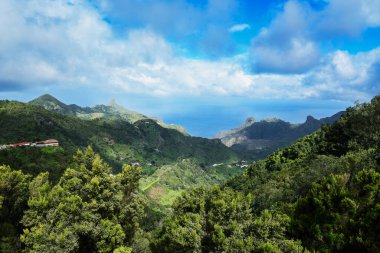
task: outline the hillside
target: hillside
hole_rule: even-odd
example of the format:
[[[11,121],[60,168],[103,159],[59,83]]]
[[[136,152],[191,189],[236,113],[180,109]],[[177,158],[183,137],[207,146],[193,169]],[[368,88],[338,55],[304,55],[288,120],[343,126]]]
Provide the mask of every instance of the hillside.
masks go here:
[[[280,119],[274,118],[265,119],[258,122],[253,118],[249,118],[240,127],[230,130],[222,131],[213,138],[220,139],[226,146],[230,147],[247,159],[256,160],[265,157],[279,148],[285,147],[300,138],[316,131],[323,125],[332,123],[339,119],[343,112],[340,112],[330,117],[315,120],[312,116],[308,116],[305,122],[298,124],[286,122]]]
[[[180,251],[184,249],[197,251],[201,249],[208,252],[221,252],[233,249],[239,252],[380,252],[380,96],[376,96],[370,103],[359,104],[348,109],[342,117],[333,124],[323,126],[321,130],[302,138],[288,147],[278,150],[265,159],[254,163],[242,174],[230,180],[221,186],[210,189],[199,188],[184,194],[173,205],[174,213],[164,221],[163,226],[156,229],[152,245],[154,252],[168,252],[174,248]]]
[[[132,123],[120,118],[106,117],[87,119],[68,113],[73,108],[72,112],[78,113],[78,107],[61,105],[65,113],[50,111],[39,105],[10,101],[0,101],[0,144],[4,144],[51,139],[59,140],[60,146],[39,148],[35,147],[27,147],[7,148],[0,150],[0,165],[7,165],[22,172],[28,180],[45,172],[50,184],[54,185],[61,182],[66,170],[75,166],[77,148],[82,149],[89,145],[107,161],[112,167],[106,168],[114,174],[121,172],[123,164],[139,164],[142,168],[141,183],[140,187],[136,186],[138,198],[143,200],[135,207],[148,213],[149,217],[138,217],[144,228],[153,228],[162,217],[167,212],[175,198],[187,189],[197,186],[210,186],[224,181],[242,172],[241,168],[215,168],[210,165],[217,163],[230,163],[235,162],[239,159],[234,152],[219,141],[185,135],[176,130],[163,127],[154,120],[148,118],[136,121]],[[8,195],[8,184],[3,183],[1,178],[0,182],[0,216],[13,220],[13,216],[2,211],[7,210],[9,204],[6,200],[3,204],[3,197]],[[15,245],[3,238],[12,238],[17,241],[17,235],[0,234],[0,252],[5,247],[10,247],[12,253]],[[7,226],[13,231],[19,227],[18,220],[14,226],[0,223],[0,227]],[[0,166],[0,168],[12,174],[13,170]],[[58,100],[53,100],[53,104],[59,104]],[[2,203],[6,209],[1,209]]]
[[[196,187],[208,187],[225,182],[227,180],[242,173],[244,171],[239,167],[235,167],[223,165],[217,166],[210,166],[204,167],[196,163],[191,159],[184,159],[173,164],[165,165],[158,169],[151,175],[148,177],[144,178],[140,181],[142,190],[157,203],[167,208],[170,208],[176,198],[186,191]]]
[[[88,120],[49,111],[39,106],[12,101],[0,101],[0,126],[2,130],[0,137],[1,144],[50,139],[56,139],[60,141],[61,147],[71,154],[79,147],[85,147],[89,145],[113,166],[115,170],[120,170],[122,164],[135,162],[139,162],[146,171],[151,171],[158,167],[175,162],[179,159],[191,158],[200,164],[210,164],[238,159],[236,154],[219,141],[187,136],[175,130],[162,127],[156,121],[149,119],[139,120],[133,123],[118,119],[100,118]],[[1,151],[3,158],[9,150]]]

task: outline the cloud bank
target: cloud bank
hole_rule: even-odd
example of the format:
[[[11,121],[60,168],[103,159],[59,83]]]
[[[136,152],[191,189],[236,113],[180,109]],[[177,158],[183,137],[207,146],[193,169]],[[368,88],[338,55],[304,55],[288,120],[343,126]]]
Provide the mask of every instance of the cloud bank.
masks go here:
[[[308,4],[295,1],[287,2],[267,27],[262,29],[253,40],[251,51],[226,57],[215,57],[196,58],[186,55],[185,49],[166,38],[164,28],[175,19],[179,21],[173,29],[196,32],[201,28],[197,20],[186,21],[207,11],[206,18],[214,21],[202,31],[204,40],[201,44],[210,54],[221,55],[220,51],[234,51],[234,45],[228,41],[230,32],[244,31],[249,25],[230,26],[231,12],[236,3],[232,1],[209,1],[202,11],[184,1],[171,4],[159,1],[149,7],[149,13],[159,13],[154,17],[140,13],[128,22],[140,22],[146,26],[129,28],[118,34],[102,12],[110,7],[101,2],[96,6],[84,0],[73,1],[65,0],[50,1],[46,0],[2,0],[0,5],[0,91],[19,91],[25,89],[52,89],[56,87],[70,87],[112,90],[127,93],[169,97],[190,95],[199,96],[241,96],[250,99],[298,99],[321,98],[351,101],[368,98],[379,92],[380,47],[369,51],[352,54],[346,51],[336,50],[323,54],[319,45],[323,38],[334,36],[355,36],[365,28],[380,26],[379,1],[354,1],[357,12],[344,6],[347,1],[333,0],[322,10],[313,10]],[[127,4],[120,11],[139,5],[142,1],[115,1],[120,5]],[[341,19],[328,21],[331,16],[340,17],[340,11],[356,22],[344,24],[345,16],[341,13]],[[167,13],[169,9],[175,13],[174,17],[155,19]],[[254,61],[254,72],[249,66]],[[330,22],[328,29],[324,22]]]
[[[328,1],[326,7],[321,10],[315,10],[306,2],[302,2],[294,0],[290,0],[284,4],[283,8],[274,18],[268,27],[262,28],[260,33],[253,39],[252,48],[252,53],[256,59],[253,64],[255,70],[259,72],[280,73],[303,73],[318,65],[322,59],[322,54],[320,46],[324,41],[343,37],[358,37],[365,29],[380,26],[380,2],[375,0],[334,0]]]

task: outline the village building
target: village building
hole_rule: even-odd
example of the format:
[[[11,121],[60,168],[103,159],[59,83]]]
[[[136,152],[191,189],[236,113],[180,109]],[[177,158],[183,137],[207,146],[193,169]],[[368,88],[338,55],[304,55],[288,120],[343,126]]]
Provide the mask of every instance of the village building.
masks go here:
[[[20,147],[25,146],[29,146],[32,144],[29,142],[21,142],[19,143],[10,144],[7,146],[12,147]]]
[[[133,161],[132,160],[131,165],[136,167],[140,166],[140,163],[137,161]]]
[[[49,139],[49,140],[34,142],[25,142],[15,143],[4,145],[6,144],[0,144],[0,150],[2,150],[8,148],[27,147],[25,146],[38,147],[42,147],[55,146],[59,146],[59,141],[54,139]]]
[[[32,144],[36,144],[34,145],[32,146],[41,147],[55,146],[59,146],[59,142],[57,140],[53,139],[48,139],[50,140],[40,141]]]

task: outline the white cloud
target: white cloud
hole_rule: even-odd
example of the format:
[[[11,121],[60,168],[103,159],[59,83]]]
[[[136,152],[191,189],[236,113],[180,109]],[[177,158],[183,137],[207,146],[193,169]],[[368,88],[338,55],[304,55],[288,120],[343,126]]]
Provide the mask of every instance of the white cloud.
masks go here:
[[[368,52],[362,52],[355,55],[349,55],[347,52],[338,50],[328,55],[320,66],[308,74],[305,81],[305,85],[312,87],[318,95],[320,97],[338,98],[343,100],[354,101],[360,99],[367,99],[380,92],[380,85],[378,77],[374,78],[373,67],[380,63],[380,47]]]
[[[119,88],[129,92],[134,91],[145,93],[151,92],[157,95],[183,95],[185,94],[194,95],[215,94],[220,95],[243,94],[248,91],[252,83],[252,76],[244,72],[239,64],[223,61],[214,62],[201,60],[188,59],[180,57],[173,57],[170,63],[142,63],[133,68],[119,68],[112,72],[112,78]]]
[[[250,29],[250,25],[245,23],[241,24],[237,24],[231,27],[230,26],[229,32],[233,32],[232,33],[236,32],[240,32],[245,30]]]
[[[380,26],[380,1],[376,0],[331,0],[325,9],[319,13],[315,13],[316,17],[315,25],[314,29],[322,36],[334,37],[337,36],[358,36],[364,30],[369,27],[376,27]]]
[[[373,96],[380,93],[380,47],[368,52],[362,52],[352,55],[345,51],[338,50],[327,55],[316,67],[311,70],[301,74],[275,74],[271,73],[253,74],[253,83],[250,87],[250,94],[252,98],[303,99],[317,98],[320,99],[334,99],[353,102],[357,100],[367,100]]]
[[[63,0],[59,1],[46,1],[42,4],[36,0],[14,2],[5,0],[0,3],[10,9],[14,17],[6,27],[18,26],[16,30],[11,30],[1,26],[4,35],[0,39],[0,55],[3,60],[0,63],[0,79],[9,80],[34,87],[53,85],[68,86],[90,86],[96,88],[106,87],[110,89],[118,89],[131,93],[144,93],[160,95],[173,95],[182,93],[199,94],[207,92],[219,94],[240,93],[249,87],[252,77],[244,71],[240,64],[228,59],[213,61],[188,59],[177,54],[176,48],[159,35],[147,29],[130,30],[124,38],[116,38],[112,33],[111,28],[94,9],[83,1],[72,3]],[[10,40],[8,34],[13,35]]]
[[[282,11],[277,14],[268,27],[262,29],[258,36],[253,39],[252,52],[254,61],[253,64],[257,72],[280,73],[305,73],[319,64],[320,56],[319,44],[324,40],[337,38],[359,36],[367,27],[380,27],[380,1],[376,0],[331,0],[326,3],[326,7],[321,10],[314,10],[306,2],[294,0],[290,0],[284,4]]]
[[[305,6],[295,1],[290,1],[285,4],[283,12],[274,19],[269,27],[263,29],[258,36],[254,39],[253,44],[252,52],[255,58],[255,67],[256,71],[261,72],[288,73],[302,73],[317,65],[319,61],[319,49],[316,43],[310,39],[307,29],[307,11]]]
[[[353,78],[357,75],[356,70],[353,65],[351,58],[348,53],[349,52],[341,51],[336,51],[332,56],[332,64],[331,68],[335,70],[335,71],[341,78],[349,80]]]
[[[215,60],[194,59],[181,55],[180,50],[156,33],[147,28],[128,31],[125,36],[115,36],[110,26],[102,18],[98,11],[84,1],[69,2],[62,0],[58,1],[24,0],[20,1],[4,0],[0,2],[0,50],[0,90],[19,90],[26,86],[33,88],[60,87],[68,86],[75,87],[80,91],[84,87],[90,87],[94,89],[115,90],[119,92],[161,96],[180,96],[189,95],[212,96],[242,96],[248,99],[279,98],[319,98],[328,97],[339,99],[354,100],[370,96],[379,89],[377,71],[380,65],[380,48],[369,52],[352,55],[343,51],[335,51],[320,61],[317,52],[317,47],[313,42],[302,37],[298,29],[302,31],[304,18],[297,8],[297,4],[288,6],[288,12],[296,15],[285,16],[274,23],[272,29],[261,31],[262,40],[257,40],[256,46],[260,48],[259,56],[273,63],[278,62],[274,67],[278,70],[284,68],[284,64],[295,73],[301,68],[317,64],[313,69],[296,74],[265,73],[253,74],[247,71],[244,64],[249,56],[243,55]],[[278,47],[283,46],[285,50],[272,51],[264,46],[265,41],[279,43]],[[293,35],[286,41],[277,41],[279,31]]]
[[[301,73],[306,71],[317,64],[320,56],[316,45],[314,42],[305,40],[302,38],[292,38],[292,39],[286,49],[278,48],[274,48],[263,46],[257,46],[255,49],[255,55],[257,60],[256,69],[260,72],[267,72],[290,73]]]

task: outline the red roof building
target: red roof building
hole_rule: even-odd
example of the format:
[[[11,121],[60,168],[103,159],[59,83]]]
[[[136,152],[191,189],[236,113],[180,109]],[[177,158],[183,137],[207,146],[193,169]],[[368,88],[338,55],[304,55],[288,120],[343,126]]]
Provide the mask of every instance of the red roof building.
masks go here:
[[[30,146],[32,144],[29,142],[20,142],[22,143],[9,144],[9,146],[14,147],[26,146]]]
[[[50,139],[48,140],[41,141],[35,142],[24,142],[16,143],[5,145],[0,145],[0,149],[4,149],[8,147],[21,147],[25,146],[40,147],[55,146],[59,146],[59,141],[54,139]]]
[[[59,143],[59,141],[54,139],[50,139],[48,140],[36,142],[38,144],[50,144]]]
[[[48,139],[50,140],[40,141],[35,143],[34,145],[38,147],[54,146],[59,146],[59,141],[54,139]]]

